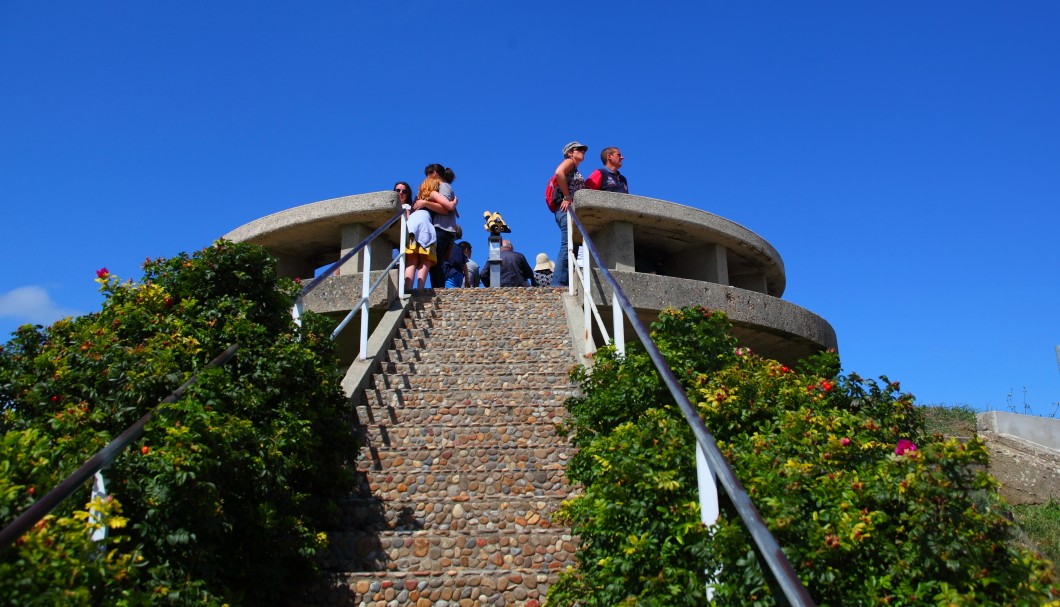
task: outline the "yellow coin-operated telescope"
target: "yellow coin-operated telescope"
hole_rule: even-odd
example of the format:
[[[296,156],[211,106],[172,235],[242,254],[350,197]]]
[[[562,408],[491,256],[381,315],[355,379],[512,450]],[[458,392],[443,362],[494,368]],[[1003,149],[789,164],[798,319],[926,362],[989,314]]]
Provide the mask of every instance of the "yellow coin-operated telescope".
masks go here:
[[[487,211],[483,215],[485,220],[484,229],[489,232],[488,243],[489,252],[487,274],[489,278],[489,286],[494,287],[500,287],[500,262],[501,234],[512,232],[499,213]]]

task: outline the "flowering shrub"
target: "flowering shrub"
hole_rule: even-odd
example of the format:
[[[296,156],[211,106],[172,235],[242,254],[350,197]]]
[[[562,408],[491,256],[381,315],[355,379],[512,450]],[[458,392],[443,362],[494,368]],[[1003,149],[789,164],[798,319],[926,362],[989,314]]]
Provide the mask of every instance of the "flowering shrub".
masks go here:
[[[58,579],[73,581],[70,599],[11,602],[25,604],[274,604],[315,574],[314,556],[334,497],[348,492],[353,482],[345,459],[355,450],[347,425],[347,405],[334,370],[334,354],[326,319],[307,313],[300,328],[291,321],[290,304],[298,288],[292,281],[276,278],[273,259],[260,247],[221,241],[195,254],[146,261],[141,282],[122,282],[103,267],[96,274],[106,300],[98,313],[58,322],[46,329],[23,326],[0,351],[0,425],[5,453],[0,454],[0,524],[11,520],[233,343],[239,346],[236,356],[223,367],[207,370],[177,403],[157,413],[134,448],[126,449],[105,473],[111,496],[103,513],[111,534],[102,547],[88,544],[87,490],[68,500],[45,522],[0,557],[0,595],[31,597],[53,591]]]
[[[734,347],[724,315],[699,308],[666,311],[652,327],[654,339],[802,581],[819,605],[1060,605],[1051,564],[1017,546],[994,480],[981,471],[988,455],[978,439],[964,443],[926,434],[913,398],[883,377],[884,385],[839,373],[838,357],[828,352],[808,359],[794,369]],[[704,605],[708,578],[713,584],[713,602],[723,605],[774,605],[774,600],[739,518],[724,506],[719,523],[708,529],[699,522],[693,434],[642,350],[631,348],[624,359],[609,348],[598,352],[593,372],[575,371],[584,395],[567,401],[571,417],[566,427],[579,449],[567,468],[570,480],[585,484],[584,493],[566,503],[562,512],[582,539],[578,565],[549,591],[550,605]]]

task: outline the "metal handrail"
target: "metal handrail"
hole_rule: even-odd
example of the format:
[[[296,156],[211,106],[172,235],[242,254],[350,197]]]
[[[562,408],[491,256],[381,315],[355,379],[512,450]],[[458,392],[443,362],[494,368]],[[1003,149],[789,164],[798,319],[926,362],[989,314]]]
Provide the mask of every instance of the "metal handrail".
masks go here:
[[[374,283],[370,282],[371,266],[371,252],[370,243],[400,219],[400,233],[406,234],[406,217],[404,209],[399,209],[392,217],[316,277],[300,291],[292,306],[292,315],[296,323],[300,324],[304,297],[329,277],[351,258],[363,250],[362,267],[362,289],[361,298],[338,324],[331,334],[332,341],[337,337],[357,313],[361,313],[361,322],[358,355],[358,360],[365,360],[367,355],[368,327],[368,302],[371,295],[386,279],[390,270],[397,266],[399,270],[398,284],[399,297],[404,298],[404,288],[405,250],[403,243],[399,242],[398,253],[382,271]]]
[[[84,462],[82,466],[0,531],[0,551],[5,550],[22,535],[48,514],[63,501],[73,495],[86,481],[111,464],[122,451],[143,434],[146,425],[157,415],[181,398],[186,390],[197,381],[202,372],[192,376],[155,407],[94,455]],[[232,358],[238,349],[238,345],[233,344],[206,365],[203,371],[222,366]]]
[[[717,483],[732,504],[753,540],[753,546],[778,603],[809,607],[816,604],[802,583],[721,451],[660,352],[624,292],[604,265],[600,255],[573,209],[568,209],[568,230],[573,223],[583,236],[583,245],[597,262],[601,274],[612,289],[613,315],[620,309],[625,313],[668,389],[677,403],[694,434],[700,451]],[[588,262],[584,269],[586,276],[589,272]],[[583,277],[583,288],[589,283]]]

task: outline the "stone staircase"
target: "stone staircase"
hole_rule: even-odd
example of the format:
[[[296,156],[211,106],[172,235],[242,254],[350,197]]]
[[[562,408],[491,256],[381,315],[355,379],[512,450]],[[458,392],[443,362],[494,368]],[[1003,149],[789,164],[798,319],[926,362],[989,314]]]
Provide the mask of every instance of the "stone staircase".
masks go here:
[[[574,391],[567,375],[575,360],[560,289],[450,289],[413,297],[405,322],[356,408],[364,446],[359,465],[362,489],[343,504],[343,528],[330,534],[330,552],[324,563],[332,575],[328,591],[317,595],[311,604],[377,607],[405,605],[505,605],[535,607],[543,603],[546,589],[573,560],[576,542],[568,529],[553,524],[552,517],[560,503],[572,494],[563,473],[570,447],[555,429],[565,412],[563,403]]]

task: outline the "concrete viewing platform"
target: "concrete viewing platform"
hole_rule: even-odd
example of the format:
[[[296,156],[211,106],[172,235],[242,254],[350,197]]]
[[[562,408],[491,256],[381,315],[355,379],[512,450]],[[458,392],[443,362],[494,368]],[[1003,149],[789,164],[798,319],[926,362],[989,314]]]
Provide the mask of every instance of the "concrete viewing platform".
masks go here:
[[[742,344],[763,355],[789,364],[821,350],[838,347],[834,330],[823,318],[781,298],[786,286],[784,264],[778,252],[764,239],[737,223],[699,209],[647,197],[587,190],[575,194],[575,210],[609,270],[623,289],[643,321],[650,322],[665,308],[700,305],[725,312],[734,324],[734,334]],[[290,277],[311,278],[317,269],[339,259],[392,216],[398,209],[397,197],[391,190],[337,198],[295,207],[252,221],[224,235],[226,239],[260,244],[277,257],[279,274]],[[339,275],[328,278],[306,301],[306,308],[325,313],[344,313],[360,298],[360,254],[342,266]],[[396,223],[371,245],[372,271],[385,269],[402,238]],[[591,276],[591,294],[606,318],[610,315],[611,297],[598,269]],[[381,315],[396,295],[397,274],[393,272],[389,292],[376,294],[370,303],[374,314]]]

